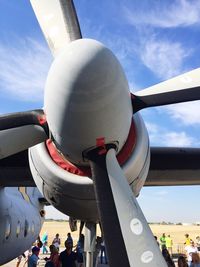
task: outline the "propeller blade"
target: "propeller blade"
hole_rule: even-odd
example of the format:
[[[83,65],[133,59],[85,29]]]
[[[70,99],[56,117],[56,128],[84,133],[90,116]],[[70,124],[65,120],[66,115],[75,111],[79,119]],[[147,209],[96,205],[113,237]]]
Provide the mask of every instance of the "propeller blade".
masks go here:
[[[48,127],[45,116],[43,110],[33,110],[33,111],[14,113],[0,116],[0,159],[2,159],[22,151],[37,144],[45,141],[48,137]]]
[[[145,89],[132,94],[132,100],[133,112],[135,113],[140,110],[144,108],[164,105],[177,103],[191,101],[196,100],[200,100],[200,68],[193,70],[184,74],[178,76]]]
[[[143,267],[141,266],[150,267],[163,267],[167,266],[154,237],[138,204],[117,161],[115,149],[113,149],[114,145],[109,145],[107,154],[102,154],[98,148],[90,151],[87,154],[92,171],[92,175],[99,213],[105,239],[105,241],[109,258],[109,267],[115,267],[121,266],[128,267]],[[120,253],[116,253],[118,252],[120,247]]]
[[[32,6],[38,21],[46,40],[54,57],[61,50],[64,45],[77,39],[82,38],[81,32],[77,16],[73,1],[74,0],[50,0],[52,1],[46,0],[30,0]]]

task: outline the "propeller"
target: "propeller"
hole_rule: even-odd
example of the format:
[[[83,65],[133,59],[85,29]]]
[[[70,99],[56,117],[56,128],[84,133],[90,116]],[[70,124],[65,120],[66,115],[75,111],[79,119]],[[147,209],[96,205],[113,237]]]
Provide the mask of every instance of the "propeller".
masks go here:
[[[0,160],[11,155],[15,154],[35,145],[44,141],[48,138],[48,128],[43,110],[33,110],[31,111],[14,113],[0,116]]]
[[[135,197],[132,192],[120,166],[116,158],[115,146],[111,144],[112,145],[107,145],[107,152],[103,153],[97,148],[92,150],[87,153],[91,168],[98,208],[108,253],[110,266],[121,267],[121,266],[128,267],[148,266],[153,267],[167,266],[145,218],[141,210]]]
[[[200,68],[191,71],[175,77],[168,80],[132,94],[132,99],[133,113],[135,113],[143,108],[152,107],[189,101],[196,100],[200,100]]]
[[[39,23],[48,44],[53,55],[56,56],[63,47],[68,43],[74,40],[82,38],[74,4],[72,0],[50,0],[52,1],[46,0],[30,0]],[[0,159],[2,159],[22,151],[37,144],[45,141],[49,137],[47,121],[43,121],[44,114],[42,110],[35,110],[25,112],[9,114],[0,116]]]
[[[30,0],[34,11],[37,18],[46,40],[53,55],[56,56],[61,49],[68,43],[73,41],[77,39],[81,39],[82,37],[80,28],[74,4],[72,0],[39,0],[41,1],[35,0]]]
[[[91,166],[98,209],[108,251],[110,266],[115,267],[121,266],[126,267],[140,267],[145,266],[154,267],[167,266],[162,256],[146,220],[134,196],[120,167],[116,158],[115,144],[106,145],[106,151],[101,151],[98,147],[87,152],[87,157]],[[66,44],[75,40],[82,38],[81,32],[75,8],[72,0],[30,0],[31,4],[52,54],[56,57]],[[41,142],[45,141],[49,135],[48,126],[44,114],[42,110],[34,110],[29,112],[15,113],[6,115],[0,117],[0,158],[4,158],[10,155],[15,154]],[[132,95],[133,112],[135,113],[144,108],[200,99],[200,92],[199,88],[200,80],[200,68],[133,94]]]

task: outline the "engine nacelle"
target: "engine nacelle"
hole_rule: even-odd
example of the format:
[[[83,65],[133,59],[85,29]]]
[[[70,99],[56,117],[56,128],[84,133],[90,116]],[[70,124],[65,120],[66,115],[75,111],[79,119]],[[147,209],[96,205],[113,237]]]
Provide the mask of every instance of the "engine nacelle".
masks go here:
[[[74,218],[81,219],[87,221],[98,221],[99,219],[90,168],[85,152],[100,145],[115,143],[117,148],[116,152],[118,161],[122,167],[129,183],[132,188],[135,195],[139,194],[140,190],[144,183],[149,166],[149,144],[147,131],[141,118],[137,113],[133,118],[133,113],[130,93],[127,80],[119,62],[112,52],[99,42],[87,39],[81,39],[73,42],[66,46],[62,53],[56,57],[49,72],[46,84],[45,93],[45,112],[51,136],[51,144],[47,143],[38,145],[30,149],[29,157],[31,170],[36,184],[47,200],[60,211]],[[87,170],[80,171],[81,168],[86,168]]]
[[[51,157],[45,144],[43,143],[29,149],[29,160],[32,174],[38,188],[48,201],[60,211],[72,217],[86,221],[98,221],[99,219],[97,210],[95,194],[94,193],[93,182],[91,177],[77,175],[66,170],[57,165]],[[122,168],[133,191],[136,196],[138,195],[145,181],[149,167],[150,155],[148,135],[142,119],[137,113],[132,120],[135,126],[135,133],[137,138],[134,149],[129,157],[123,165]]]

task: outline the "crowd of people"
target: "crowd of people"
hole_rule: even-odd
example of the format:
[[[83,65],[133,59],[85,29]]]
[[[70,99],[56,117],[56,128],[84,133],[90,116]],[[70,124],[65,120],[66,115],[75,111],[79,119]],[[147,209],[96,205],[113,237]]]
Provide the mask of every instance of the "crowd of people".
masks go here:
[[[51,244],[48,249],[48,235],[46,231],[42,236],[42,238],[38,237],[32,248],[18,257],[16,267],[19,267],[23,257],[25,258],[25,263],[24,261],[23,267],[27,266],[30,267],[36,267],[39,261],[39,255],[40,251],[43,255],[49,255],[42,259],[46,261],[45,267],[85,267],[84,239],[84,235],[81,233],[78,241],[75,246],[70,232],[67,235],[67,237],[64,243],[65,250],[61,252],[60,251],[61,240],[58,233],[55,236]],[[95,259],[98,254],[100,254],[100,262],[106,264],[108,263],[105,245],[101,237],[97,236],[96,243],[96,249],[94,257]]]
[[[200,259],[199,255],[200,251],[200,237],[196,235],[196,241],[192,240],[189,235],[190,234],[185,234],[184,251],[184,253],[178,257],[178,267],[200,267]],[[167,234],[163,233],[159,240],[159,242],[156,236],[155,237],[156,241],[162,252],[162,254],[166,262],[168,267],[175,267],[175,265],[172,259],[172,255],[173,251],[172,252],[173,245],[173,241],[170,235],[165,236]]]
[[[49,255],[42,259],[46,261],[45,267],[85,267],[84,239],[84,235],[81,233],[78,241],[74,246],[73,238],[69,232],[64,243],[65,249],[64,251],[60,252],[61,239],[58,233],[55,236],[50,246],[48,248],[48,235],[46,231],[42,236],[42,238],[38,237],[33,247],[23,254],[19,256],[17,262],[16,267],[19,267],[21,261],[23,257],[26,259],[23,267],[27,266],[30,267],[36,267],[38,263],[39,259],[39,253],[45,254]],[[200,267],[200,259],[199,255],[200,251],[200,237],[196,235],[196,239],[195,241],[190,238],[189,234],[185,234],[184,247],[184,253],[178,257],[178,267]],[[156,241],[159,247],[166,262],[168,267],[176,267],[172,258],[173,254],[173,241],[169,233],[167,236],[164,232],[159,239],[155,236]],[[94,257],[95,259],[99,254],[100,258],[100,263],[108,263],[106,250],[104,240],[98,236],[96,240],[96,249]]]

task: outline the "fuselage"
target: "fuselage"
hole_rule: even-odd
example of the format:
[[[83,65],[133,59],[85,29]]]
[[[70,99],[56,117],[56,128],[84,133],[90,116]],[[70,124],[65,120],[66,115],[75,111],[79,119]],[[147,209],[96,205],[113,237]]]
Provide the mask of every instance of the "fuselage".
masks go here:
[[[37,238],[40,232],[44,219],[43,214],[41,217],[41,212],[43,209],[43,205],[39,203],[38,199],[42,197],[37,188],[35,186],[34,188],[30,187],[29,188],[23,187],[5,187],[0,189],[0,252],[1,250],[0,259],[0,264],[6,263],[14,258],[18,256],[28,249]]]

